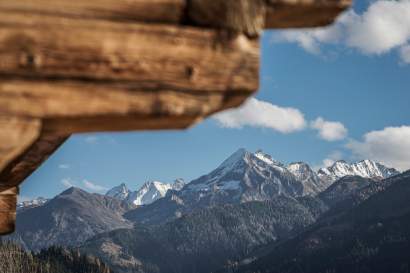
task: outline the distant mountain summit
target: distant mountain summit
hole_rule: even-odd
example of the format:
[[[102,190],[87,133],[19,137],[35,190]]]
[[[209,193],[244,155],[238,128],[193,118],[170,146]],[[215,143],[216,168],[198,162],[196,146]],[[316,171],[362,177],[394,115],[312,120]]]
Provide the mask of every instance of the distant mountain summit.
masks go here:
[[[362,161],[350,164],[345,161],[341,160],[336,162],[332,166],[325,168],[323,168],[318,171],[318,176],[323,180],[332,183],[341,178],[345,176],[360,176],[364,178],[371,178],[373,179],[377,178],[382,179],[387,178],[391,176],[399,174],[400,172],[393,168],[389,168],[379,163],[375,162],[371,160],[362,160]]]
[[[137,191],[131,192],[124,183],[111,189],[107,191],[106,196],[112,197],[121,200],[126,201],[131,204],[139,206],[144,205],[148,205],[161,198],[165,197],[165,196],[169,190],[173,190],[178,191],[182,189],[185,185],[185,183],[183,179],[180,178],[175,180],[172,184],[168,183],[164,183],[159,181],[148,181],[141,186]]]
[[[92,194],[77,188],[73,187],[66,190],[41,206],[23,210],[18,212],[16,232],[12,236],[28,248],[36,250],[54,245],[75,246],[97,234],[120,228],[132,228],[132,223],[123,218],[123,214],[136,206],[131,206],[126,202],[110,197],[97,194]]]
[[[123,182],[121,185],[114,187],[107,192],[106,195],[107,196],[115,198],[121,200],[126,200],[130,194],[131,192]]]

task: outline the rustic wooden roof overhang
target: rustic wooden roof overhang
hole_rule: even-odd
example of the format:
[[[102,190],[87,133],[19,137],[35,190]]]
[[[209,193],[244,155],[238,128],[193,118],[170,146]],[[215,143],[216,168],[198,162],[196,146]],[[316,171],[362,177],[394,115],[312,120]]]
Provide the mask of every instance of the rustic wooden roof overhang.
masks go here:
[[[70,134],[82,132],[169,129],[182,129],[218,111],[239,105],[258,89],[259,75],[259,36],[264,28],[295,28],[323,26],[332,23],[336,16],[351,4],[351,0],[86,0],[16,0],[12,1],[0,1],[0,235],[14,231],[18,185],[40,165]]]

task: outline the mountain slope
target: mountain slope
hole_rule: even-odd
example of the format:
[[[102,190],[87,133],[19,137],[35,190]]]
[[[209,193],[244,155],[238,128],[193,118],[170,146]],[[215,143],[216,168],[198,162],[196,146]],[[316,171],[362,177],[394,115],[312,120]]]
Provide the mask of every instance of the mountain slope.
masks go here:
[[[348,272],[358,273],[399,272],[405,272],[409,271],[410,251],[410,204],[409,200],[410,192],[410,171],[390,179],[388,187],[381,191],[377,192],[365,199],[359,205],[340,215],[327,221],[321,221],[296,237],[279,245],[269,254],[248,265],[241,266],[232,272],[301,272],[310,273],[333,272],[337,273]]]
[[[74,246],[97,234],[119,228],[127,228],[132,227],[132,224],[123,218],[121,215],[131,208],[127,203],[108,197],[96,194],[91,194],[76,188],[71,188],[52,199],[42,206],[24,210],[17,215],[17,228],[15,234],[11,235],[30,249],[37,250],[53,245]]]
[[[380,180],[376,180],[359,176],[346,176],[341,178],[335,182],[324,191],[317,196],[322,200],[329,206],[333,206],[340,202],[351,198],[355,195],[362,189],[368,186],[372,183],[376,183]]]
[[[112,272],[107,266],[98,259],[94,257],[82,255],[76,251],[60,248],[53,247],[48,249],[45,249],[38,253],[29,252],[16,245],[9,242],[0,242],[0,255],[1,259],[0,268],[0,272],[5,273],[64,273],[108,273]]]
[[[149,273],[154,272],[189,272],[206,273],[216,269],[230,260],[234,260],[245,256],[258,247],[277,240],[305,227],[315,221],[315,213],[311,211],[309,206],[305,206],[294,198],[281,195],[268,201],[226,205],[203,209],[179,218],[162,225],[148,227],[138,226],[133,230],[118,230],[96,236],[88,241],[82,248],[86,252],[99,256],[119,272],[130,272],[132,268],[137,271]]]

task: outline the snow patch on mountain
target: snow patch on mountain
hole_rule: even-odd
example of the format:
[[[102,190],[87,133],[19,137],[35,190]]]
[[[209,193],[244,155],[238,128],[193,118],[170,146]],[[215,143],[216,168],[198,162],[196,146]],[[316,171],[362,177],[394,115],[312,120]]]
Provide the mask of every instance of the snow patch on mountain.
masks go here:
[[[17,205],[17,210],[19,210],[23,209],[36,207],[41,206],[45,204],[50,200],[42,197],[39,197],[32,200],[28,200],[20,202]]]
[[[348,176],[360,176],[366,178],[387,178],[394,175],[399,174],[399,172],[393,168],[389,168],[379,163],[367,159],[361,161],[350,164],[342,160],[335,162],[332,166],[318,170],[318,174],[321,179],[328,180],[333,182],[343,177]]]
[[[185,185],[184,179],[179,178],[174,181],[174,183],[165,183],[158,181],[149,181],[145,183],[136,191],[131,191],[127,188],[125,184],[122,184],[113,188],[106,193],[106,195],[120,200],[124,200],[131,204],[137,205],[138,206],[150,204],[159,199],[165,196],[169,190],[173,190],[178,191],[182,189]]]
[[[112,197],[121,200],[126,200],[128,197],[130,193],[130,191],[124,183],[122,183],[122,184],[111,189],[106,193],[106,196]]]

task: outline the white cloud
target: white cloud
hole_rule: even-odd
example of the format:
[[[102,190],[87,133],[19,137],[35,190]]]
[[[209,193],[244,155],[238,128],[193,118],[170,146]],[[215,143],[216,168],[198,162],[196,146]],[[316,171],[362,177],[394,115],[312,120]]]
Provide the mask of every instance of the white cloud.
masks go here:
[[[58,167],[60,169],[69,169],[70,167],[70,165],[68,164],[59,164]]]
[[[84,179],[83,182],[83,184],[85,188],[90,190],[92,191],[101,192],[106,191],[109,189],[105,187],[92,182],[88,180]]]
[[[66,188],[70,188],[75,186],[76,182],[75,184],[75,181],[70,178],[63,178],[61,181],[61,182]]]
[[[366,54],[383,54],[406,45],[410,39],[410,0],[388,1],[384,0],[373,2],[364,13],[360,15],[351,10],[341,15],[333,25],[324,28],[303,30],[292,30],[279,32],[278,36],[274,37],[273,41],[283,41],[296,43],[310,53],[319,54],[321,51],[320,46],[327,43],[336,44],[340,44],[357,49]],[[404,54],[399,54],[405,62],[408,55],[405,47]]]
[[[363,158],[368,158],[382,163],[388,166],[391,166],[401,170],[406,170],[410,168],[410,126],[403,126],[399,127],[388,127],[378,131],[372,131],[365,134],[362,141],[351,140],[346,146],[357,156]]]
[[[318,133],[319,137],[327,141],[336,141],[344,139],[347,135],[348,131],[343,124],[339,122],[329,121],[324,120],[322,117],[318,117],[317,119],[311,122],[311,127],[314,129],[318,130]]]
[[[258,100],[254,98],[249,98],[240,108],[224,111],[213,116],[222,127],[233,128],[241,128],[247,126],[273,129],[282,133],[289,133],[301,130],[305,128],[306,122],[302,113],[298,109],[278,106],[267,102]]]

